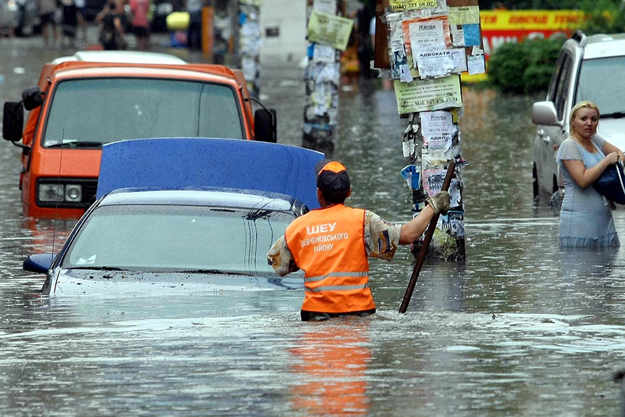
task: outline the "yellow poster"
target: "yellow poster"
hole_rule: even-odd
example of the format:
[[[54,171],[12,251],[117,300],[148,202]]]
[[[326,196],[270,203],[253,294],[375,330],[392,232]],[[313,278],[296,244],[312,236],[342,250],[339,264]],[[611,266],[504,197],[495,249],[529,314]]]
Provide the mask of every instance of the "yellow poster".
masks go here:
[[[343,51],[346,49],[352,30],[354,24],[353,20],[313,10],[309,19],[308,32],[308,41],[330,46]]]
[[[446,77],[421,80],[417,79],[410,83],[406,83],[399,81],[395,81],[394,85],[399,115],[409,113],[462,107],[462,102],[460,76],[456,74]]]
[[[465,7],[449,7],[449,23],[452,25],[480,24],[480,15],[479,6],[467,6]]]
[[[417,9],[432,8],[437,6],[437,0],[389,0],[389,9],[393,12],[409,10]]]

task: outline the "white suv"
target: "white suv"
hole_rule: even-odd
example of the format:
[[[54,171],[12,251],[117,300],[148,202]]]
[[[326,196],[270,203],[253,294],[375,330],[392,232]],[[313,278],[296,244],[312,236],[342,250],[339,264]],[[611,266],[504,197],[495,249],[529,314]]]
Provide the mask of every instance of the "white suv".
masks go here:
[[[569,127],[570,113],[573,106],[580,101],[589,100],[597,105],[601,114],[598,130],[599,135],[622,150],[625,150],[625,34],[587,36],[579,30],[562,46],[550,83],[546,100],[534,103],[532,110],[532,122],[538,126],[534,146],[533,186],[535,200],[541,193],[553,197],[562,197],[563,183],[556,164],[555,155],[562,141],[569,136]]]

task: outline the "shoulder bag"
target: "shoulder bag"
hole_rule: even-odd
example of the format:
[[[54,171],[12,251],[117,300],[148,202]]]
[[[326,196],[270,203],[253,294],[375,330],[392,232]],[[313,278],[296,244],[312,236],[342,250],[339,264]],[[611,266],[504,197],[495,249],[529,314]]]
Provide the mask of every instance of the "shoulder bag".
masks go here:
[[[606,168],[600,177],[593,183],[593,187],[602,195],[617,204],[625,204],[625,176],[621,162],[619,161],[618,163],[610,165]]]

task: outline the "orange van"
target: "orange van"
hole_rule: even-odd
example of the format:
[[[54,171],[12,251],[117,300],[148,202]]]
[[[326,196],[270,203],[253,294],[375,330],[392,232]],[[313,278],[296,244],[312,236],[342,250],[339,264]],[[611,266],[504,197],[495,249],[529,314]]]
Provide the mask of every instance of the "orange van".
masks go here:
[[[275,112],[259,104],[254,107],[242,72],[218,65],[171,63],[166,64],[81,61],[69,61],[45,64],[37,86],[23,91],[21,102],[5,102],[3,120],[3,137],[22,148],[22,168],[19,180],[24,215],[34,217],[77,218],[95,201],[102,145],[115,141],[162,137],[213,138],[276,141],[276,125]],[[24,129],[24,109],[30,112]]]

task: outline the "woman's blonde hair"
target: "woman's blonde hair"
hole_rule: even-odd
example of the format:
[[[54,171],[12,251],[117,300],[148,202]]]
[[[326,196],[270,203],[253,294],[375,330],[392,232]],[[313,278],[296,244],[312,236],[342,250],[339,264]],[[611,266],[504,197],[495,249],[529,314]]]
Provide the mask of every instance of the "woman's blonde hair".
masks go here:
[[[572,107],[569,124],[570,132],[571,135],[574,131],[574,122],[573,122],[576,114],[578,110],[584,108],[588,108],[596,110],[598,118],[599,116],[600,118],[600,112],[597,106],[593,103],[589,101],[582,101],[578,102],[573,108]]]

